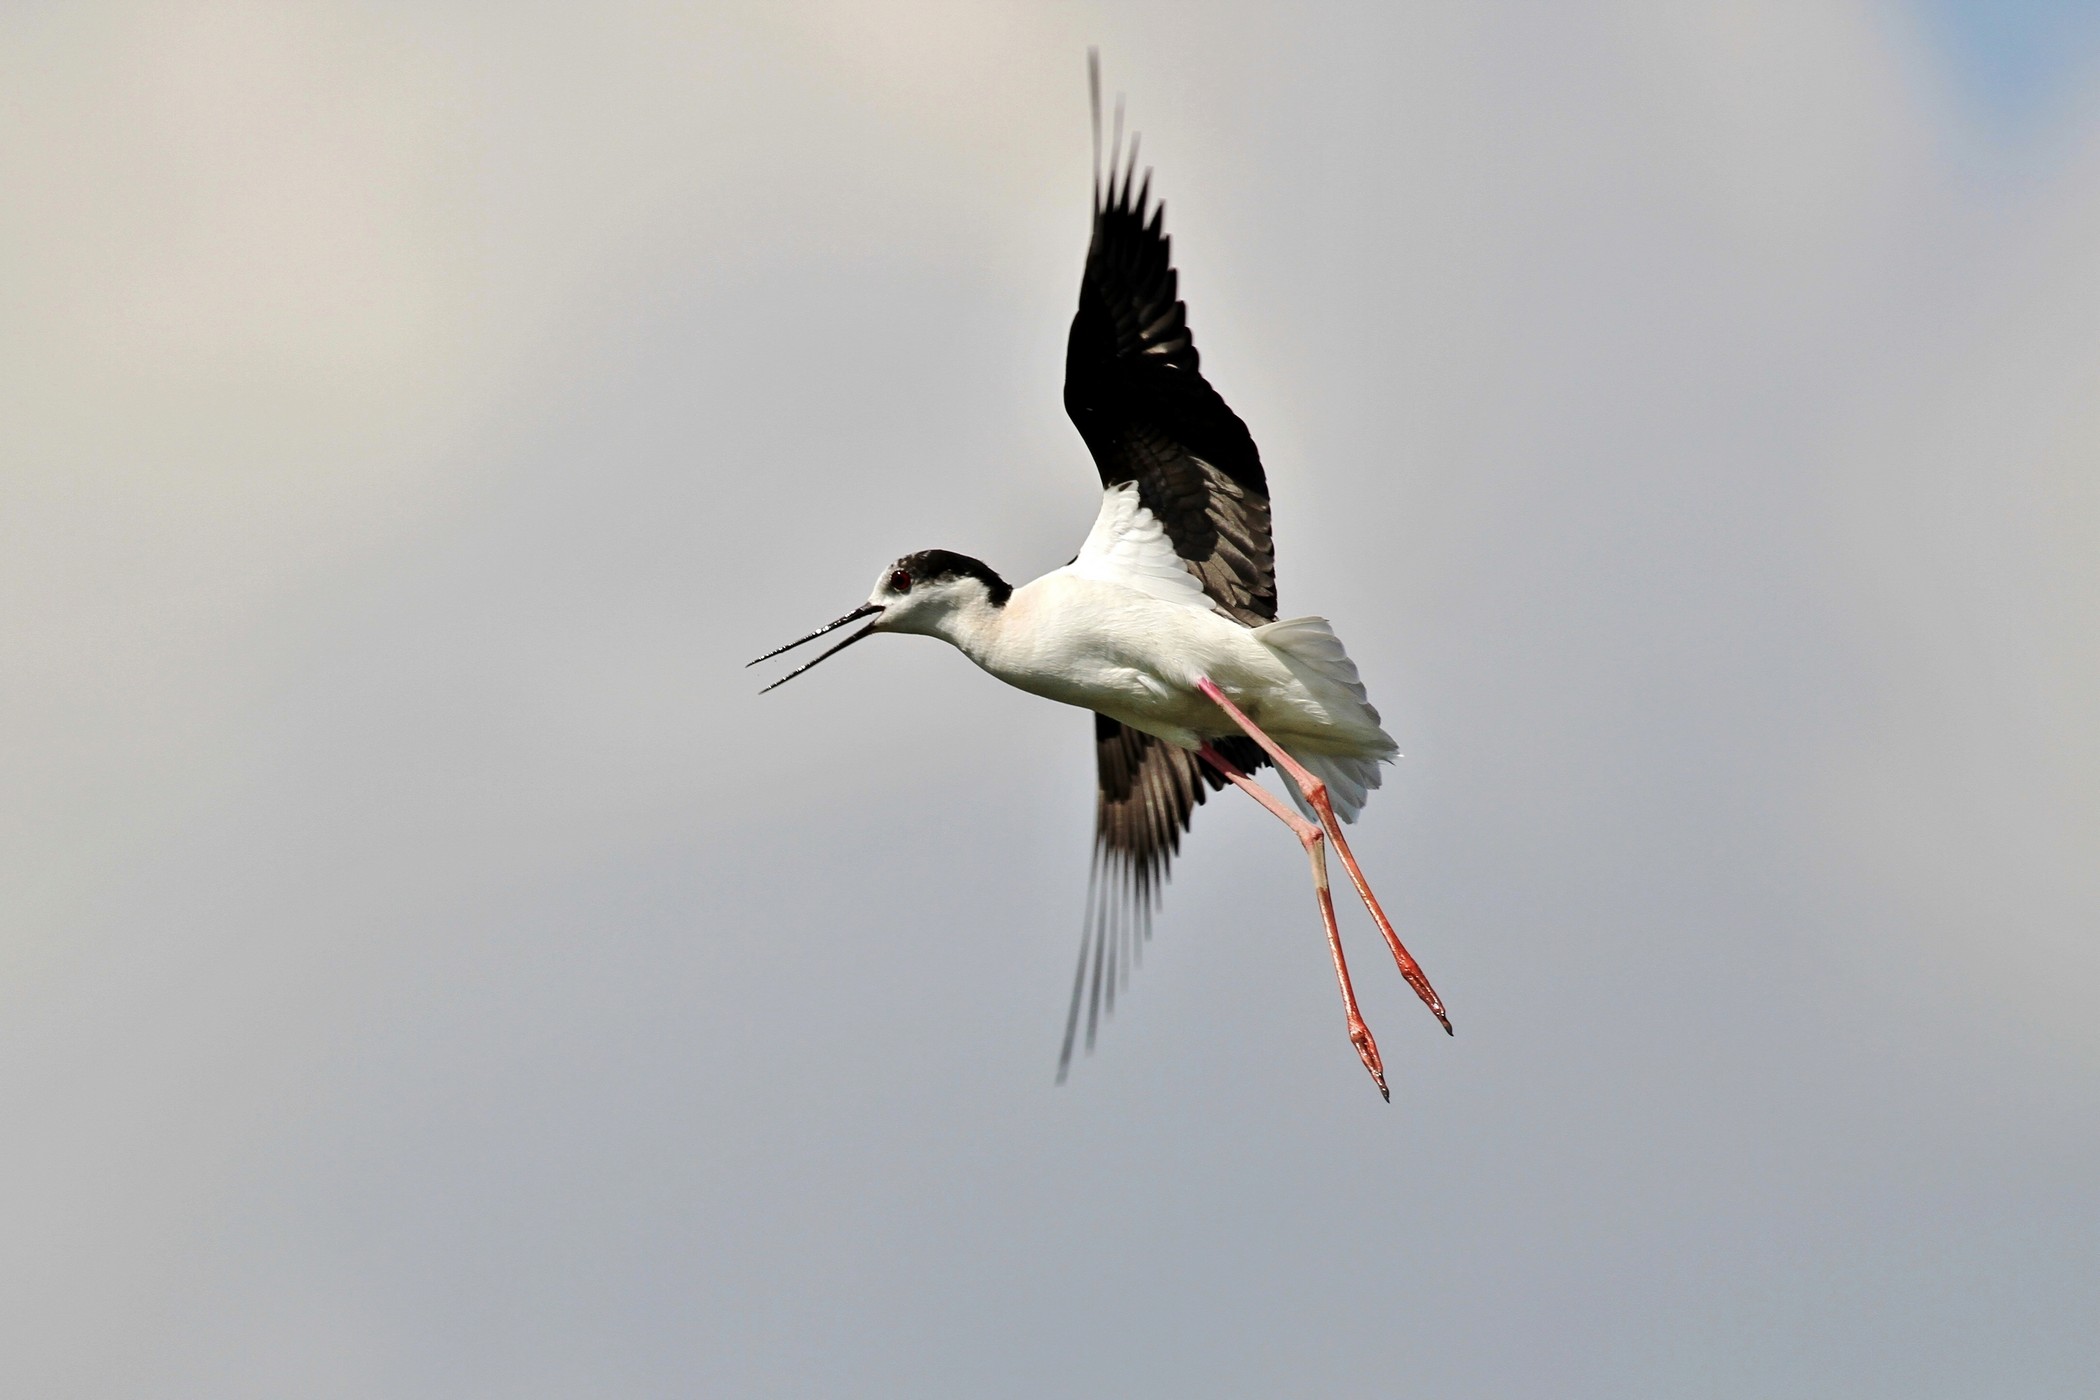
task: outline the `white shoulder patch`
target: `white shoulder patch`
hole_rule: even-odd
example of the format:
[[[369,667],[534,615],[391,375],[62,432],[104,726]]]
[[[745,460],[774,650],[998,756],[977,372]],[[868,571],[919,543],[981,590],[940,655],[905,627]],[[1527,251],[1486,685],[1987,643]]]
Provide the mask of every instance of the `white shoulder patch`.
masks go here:
[[[1158,519],[1140,504],[1137,484],[1125,483],[1106,490],[1098,518],[1074,561],[1063,570],[1078,577],[1118,584],[1157,599],[1206,611],[1214,610],[1215,605],[1174,549]]]

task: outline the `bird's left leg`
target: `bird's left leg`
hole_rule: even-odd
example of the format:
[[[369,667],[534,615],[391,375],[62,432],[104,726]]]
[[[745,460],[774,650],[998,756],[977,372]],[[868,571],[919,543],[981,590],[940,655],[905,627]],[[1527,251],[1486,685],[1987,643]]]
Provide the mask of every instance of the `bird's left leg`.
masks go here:
[[[1215,683],[1204,676],[1196,681],[1197,687],[1259,745],[1277,765],[1295,781],[1308,802],[1320,816],[1322,824],[1340,856],[1356,890],[1386,940],[1404,978],[1450,1035],[1454,1032],[1444,1007],[1419,965],[1405,947],[1370,888],[1341,832],[1341,825],[1334,812],[1324,782],[1303,767],[1235,705]]]
[[[1341,993],[1350,1040],[1385,1100],[1391,1099],[1376,1042],[1361,1015],[1346,964],[1329,888],[1322,830],[1265,789],[1207,742],[1197,750],[1199,757],[1291,828],[1308,854],[1316,895]]]

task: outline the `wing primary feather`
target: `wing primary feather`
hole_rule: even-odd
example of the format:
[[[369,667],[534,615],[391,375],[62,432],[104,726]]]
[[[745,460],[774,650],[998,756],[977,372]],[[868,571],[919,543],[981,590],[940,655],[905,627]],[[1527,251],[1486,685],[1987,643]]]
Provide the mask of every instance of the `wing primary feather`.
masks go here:
[[[1094,1048],[1100,1017],[1102,985],[1103,955],[1106,939],[1106,913],[1108,902],[1104,901],[1103,918],[1096,921],[1093,940],[1093,966],[1090,981],[1089,1006],[1087,1022],[1086,1049],[1090,1054]]]
[[[1118,905],[1118,938],[1117,951],[1119,962],[1133,933],[1132,892],[1134,874],[1126,861],[1123,881],[1124,891]]]
[[[1130,905],[1126,903],[1115,921],[1115,941],[1109,950],[1109,1004],[1104,1010],[1111,1016],[1115,1016],[1115,988],[1118,983],[1130,985],[1129,963],[1123,960],[1130,955]]]
[[[1119,892],[1111,910],[1111,940],[1109,948],[1109,995],[1104,1008],[1104,1016],[1112,1015],[1114,1007],[1113,995],[1121,947],[1128,934],[1128,917],[1130,872],[1127,861],[1119,872]]]
[[[1093,912],[1096,905],[1102,861],[1102,853],[1098,845],[1089,866],[1089,878],[1086,901],[1086,925],[1079,948],[1066,1025],[1059,1058],[1056,1082],[1061,1085],[1067,1078],[1073,1055],[1084,989]]]
[[[1134,946],[1139,934],[1138,921],[1136,916],[1138,905],[1134,902],[1131,910],[1132,916],[1125,921],[1124,936],[1119,963],[1123,984],[1127,993],[1132,965]],[[1141,893],[1136,896],[1136,900],[1141,901],[1143,897]]]
[[[1102,189],[1101,180],[1102,133],[1100,69],[1098,48],[1090,47],[1088,53],[1088,73],[1091,119],[1093,160],[1093,200],[1096,210],[1101,206]]]
[[[1117,203],[1122,201],[1116,196],[1115,176],[1120,163],[1125,112],[1125,103],[1123,95],[1119,93],[1116,98],[1113,123],[1113,134],[1110,149],[1109,167],[1111,200]],[[1127,193],[1128,182],[1126,177],[1123,187]]]
[[[1119,903],[1109,925],[1109,936],[1105,952],[1106,963],[1105,990],[1103,1009],[1104,1018],[1112,1017],[1114,1012],[1122,946],[1125,934]]]

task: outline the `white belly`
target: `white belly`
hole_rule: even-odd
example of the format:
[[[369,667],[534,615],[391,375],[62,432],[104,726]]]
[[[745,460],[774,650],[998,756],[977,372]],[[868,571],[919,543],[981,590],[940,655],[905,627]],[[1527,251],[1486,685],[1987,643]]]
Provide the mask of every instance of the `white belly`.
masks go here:
[[[1283,735],[1303,729],[1309,697],[1283,662],[1247,628],[1220,614],[1165,602],[1113,584],[1053,573],[1016,591],[1005,608],[998,635],[981,649],[971,648],[972,659],[996,677],[1030,693],[1097,712],[1184,748],[1239,731],[1195,685],[1199,678],[1210,678],[1263,727]]]

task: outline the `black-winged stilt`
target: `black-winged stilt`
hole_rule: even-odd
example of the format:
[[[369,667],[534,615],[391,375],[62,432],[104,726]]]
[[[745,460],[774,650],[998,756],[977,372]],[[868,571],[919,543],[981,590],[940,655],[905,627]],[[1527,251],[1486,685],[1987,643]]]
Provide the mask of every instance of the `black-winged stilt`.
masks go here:
[[[904,556],[884,570],[867,602],[835,621],[750,663],[754,665],[862,618],[868,625],[764,689],[770,690],[856,642],[880,632],[917,633],[947,641],[992,675],[1025,691],[1094,711],[1098,774],[1096,878],[1058,1073],[1067,1071],[1083,999],[1091,1048],[1105,982],[1111,1008],[1120,967],[1149,921],[1172,856],[1206,790],[1234,784],[1289,826],[1305,848],[1353,1045],[1383,1096],[1390,1097],[1377,1046],[1356,1005],[1329,890],[1324,844],[1331,841],[1405,978],[1449,1033],[1445,1009],[1372,893],[1341,831],[1380,782],[1379,766],[1397,753],[1341,644],[1322,617],[1278,620],[1270,514],[1262,461],[1246,427],[1202,376],[1149,176],[1135,180],[1137,140],[1122,158],[1120,104],[1103,184],[1098,63],[1089,55],[1095,158],[1092,235],[1067,350],[1065,407],[1094,457],[1106,493],[1092,529],[1072,562],[1016,589],[979,560],[939,549]],[[1248,776],[1271,761],[1284,773],[1295,811]]]

